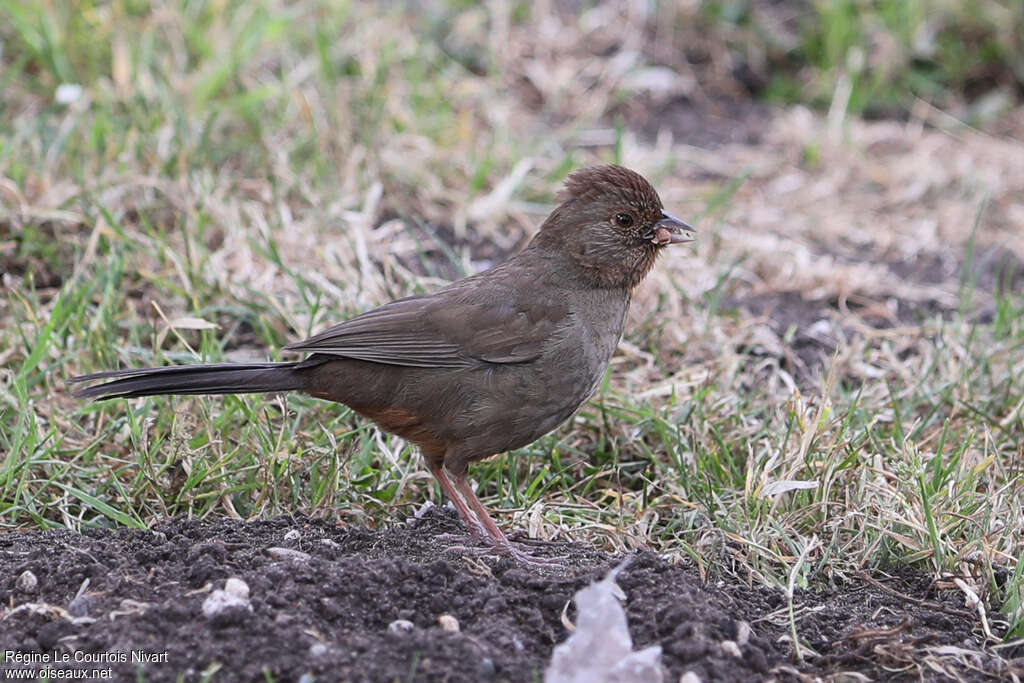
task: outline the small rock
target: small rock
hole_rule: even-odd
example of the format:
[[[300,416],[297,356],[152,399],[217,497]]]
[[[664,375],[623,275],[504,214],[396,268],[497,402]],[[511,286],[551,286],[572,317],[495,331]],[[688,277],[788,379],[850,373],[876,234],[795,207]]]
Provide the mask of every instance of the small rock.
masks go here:
[[[738,659],[742,659],[742,653],[738,644],[735,641],[727,640],[721,642],[720,646],[722,651],[726,654],[730,655]]]
[[[453,616],[449,614],[444,614],[439,617],[438,621],[441,628],[446,631],[456,633],[460,631],[460,625],[457,619]]]
[[[244,580],[235,577],[231,577],[226,580],[225,584],[224,591],[230,595],[246,601],[249,599],[250,590],[247,584]]]
[[[391,622],[388,626],[388,631],[392,633],[403,634],[411,632],[414,630],[415,626],[412,622],[404,619],[398,619]]]
[[[202,605],[202,613],[208,618],[213,618],[232,609],[243,610],[251,610],[249,599],[249,587],[243,580],[233,577],[226,580],[224,589],[214,590],[204,601]]]
[[[324,655],[327,653],[328,649],[327,645],[323,643],[319,642],[314,642],[310,647],[309,652],[311,656],[315,657],[319,657]]]
[[[320,543],[326,547],[334,548],[338,548],[339,544],[331,539],[327,538],[320,539]]]
[[[680,683],[702,683],[702,679],[695,673],[690,670],[682,675],[680,679]]]
[[[496,667],[493,660],[490,658],[484,657],[479,662],[477,666],[478,672],[480,678],[492,678],[496,673]]]
[[[80,593],[68,603],[68,612],[74,617],[84,617],[88,616],[92,601],[91,597],[85,593]]]
[[[301,533],[296,529],[291,529],[284,535],[283,540],[286,542],[295,542],[301,538]]]
[[[38,585],[38,580],[34,573],[29,570],[24,570],[18,577],[15,582],[16,588],[23,592],[28,593],[34,592]]]
[[[739,646],[745,646],[749,641],[752,634],[752,629],[749,623],[745,621],[736,621],[736,628],[737,632],[736,641]]]
[[[311,555],[305,552],[289,548],[279,547],[269,547],[265,552],[276,559],[291,559],[297,561],[304,562],[311,559]]]
[[[428,500],[427,500],[414,512],[414,518],[419,519],[423,518],[431,509],[435,507],[434,503]]]
[[[314,675],[310,672],[307,672],[298,678],[298,683],[314,683],[316,679]]]

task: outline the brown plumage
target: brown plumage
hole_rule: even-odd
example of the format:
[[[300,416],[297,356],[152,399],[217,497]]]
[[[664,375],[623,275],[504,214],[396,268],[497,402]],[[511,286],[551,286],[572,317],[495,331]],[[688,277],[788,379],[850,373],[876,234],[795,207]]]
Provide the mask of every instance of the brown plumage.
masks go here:
[[[78,391],[76,396],[102,399],[167,394],[210,394],[297,391],[345,404],[385,429],[419,445],[431,471],[456,506],[464,522],[501,549],[519,555],[496,526],[466,481],[468,462],[529,444],[567,419],[596,389],[621,336],[632,290],[650,270],[664,245],[693,240],[693,229],[665,212],[654,188],[641,175],[620,166],[600,166],[578,170],[568,178],[558,206],[524,250],[502,264],[428,294],[402,298],[362,314],[284,349],[311,353],[305,360],[290,363],[224,364],[112,371],[74,378],[70,382],[114,380]]]

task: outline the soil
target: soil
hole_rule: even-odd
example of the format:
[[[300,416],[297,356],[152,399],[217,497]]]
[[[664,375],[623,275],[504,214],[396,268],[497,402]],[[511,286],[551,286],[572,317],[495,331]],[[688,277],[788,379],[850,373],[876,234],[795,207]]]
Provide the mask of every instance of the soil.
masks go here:
[[[554,647],[568,636],[562,615],[576,590],[599,578],[623,559],[578,543],[532,546],[534,554],[561,557],[559,565],[538,567],[456,548],[460,525],[451,509],[432,508],[419,518],[380,532],[342,526],[301,515],[257,522],[173,520],[147,530],[31,531],[0,536],[0,636],[8,670],[49,668],[86,671],[109,680],[205,680],[540,681]],[[868,578],[826,592],[795,594],[794,611],[803,660],[792,645],[786,598],[781,590],[750,587],[718,576],[702,583],[695,569],[670,563],[649,552],[640,552],[619,578],[635,649],[660,643],[668,682],[692,672],[705,681],[797,680],[855,671],[877,681],[904,678],[990,680],[1024,673],[1024,646],[997,656],[985,647],[976,613],[964,609],[962,593],[939,590],[920,575]],[[231,577],[248,585],[248,602],[207,617],[202,606]],[[440,617],[449,614],[458,621],[458,632],[442,629]],[[397,619],[412,622],[408,631],[391,626]]]

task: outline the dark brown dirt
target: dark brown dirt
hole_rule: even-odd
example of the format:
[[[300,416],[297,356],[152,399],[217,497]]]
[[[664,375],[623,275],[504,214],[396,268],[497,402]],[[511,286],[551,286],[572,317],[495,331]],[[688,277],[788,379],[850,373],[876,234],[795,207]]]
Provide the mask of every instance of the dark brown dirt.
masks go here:
[[[64,531],[9,533],[0,538],[0,640],[6,653],[5,669],[96,669],[116,680],[199,680],[213,671],[212,680],[361,680],[540,681],[554,645],[568,637],[560,615],[576,590],[622,560],[576,543],[541,547],[536,552],[564,556],[562,568],[534,569],[500,557],[463,557],[443,534],[460,532],[452,511],[434,509],[422,518],[383,532],[344,527],[303,516],[248,523],[226,520],[167,522],[148,531],[96,530],[80,535]],[[800,663],[791,644],[784,594],[776,589],[744,587],[723,579],[702,584],[694,569],[672,565],[650,553],[640,553],[619,577],[635,647],[661,644],[669,682],[691,670],[705,681],[753,681],[857,671],[879,681],[909,675],[937,679],[935,672],[904,668],[930,662],[966,679],[990,680],[1024,670],[1024,660],[999,659],[981,646],[976,620],[955,592],[936,592],[923,577],[881,578],[889,587],[864,582],[821,594],[799,594],[795,600],[796,622],[805,660]],[[203,614],[202,603],[231,576],[244,580],[250,589],[251,610],[238,606],[210,619]],[[16,663],[10,653],[22,656],[68,657],[67,664]],[[459,620],[460,632],[443,631],[437,619],[447,613]],[[400,618],[415,624],[411,631],[395,634],[387,626]],[[308,554],[295,559],[271,548],[286,548]],[[33,589],[24,587],[26,570],[39,581]],[[148,663],[131,662],[133,652],[155,660]]]

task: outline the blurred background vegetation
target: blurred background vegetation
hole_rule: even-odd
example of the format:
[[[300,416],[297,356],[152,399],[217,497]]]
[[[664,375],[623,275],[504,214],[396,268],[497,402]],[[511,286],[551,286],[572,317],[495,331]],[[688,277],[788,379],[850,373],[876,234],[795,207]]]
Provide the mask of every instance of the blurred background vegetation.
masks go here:
[[[671,32],[676,38],[672,55],[654,48],[649,61],[675,67],[687,62],[708,86],[723,92],[738,89],[771,102],[830,106],[839,80],[849,80],[849,110],[871,116],[905,116],[917,98],[981,121],[1020,101],[1024,93],[1024,3],[1013,0],[681,0],[673,2],[647,0],[651,36]],[[210,38],[226,30],[238,34],[228,59],[194,85],[190,97],[196,104],[241,91],[237,68],[255,53],[278,41],[295,38],[286,28],[293,16],[311,9],[304,3],[267,16],[273,9],[266,4],[224,0],[181,2],[184,40],[173,55],[163,54],[167,37],[153,21],[161,12],[144,0],[19,2],[4,0],[0,5],[5,87],[19,80],[35,94],[48,97],[59,84],[93,85],[98,79],[110,79],[123,88],[139,83],[139,67],[157,54],[172,58],[186,74],[217,50]],[[441,0],[392,4],[413,16],[412,30],[421,38],[433,38],[441,50],[433,64],[424,64],[423,69],[440,68],[449,59],[478,74],[496,68],[491,55],[501,47],[487,44],[485,28],[477,24],[481,40],[466,41],[459,17],[478,3]],[[309,51],[318,55],[321,74],[331,82],[358,75],[366,66],[349,58],[334,43],[349,15],[346,2],[313,3],[324,19],[306,39]],[[532,11],[548,12],[548,3],[502,3],[510,21],[528,22]],[[568,0],[554,3],[561,12],[582,14],[603,3]]]
[[[871,116],[906,116],[917,97],[939,107],[960,110],[968,117],[982,120],[1017,103],[1024,94],[1024,2],[976,0],[846,0],[772,1],[701,2],[701,22],[708,35],[720,37],[735,65],[733,73],[754,94],[779,103],[803,102],[827,107],[834,99],[837,81],[849,79],[849,110]]]

